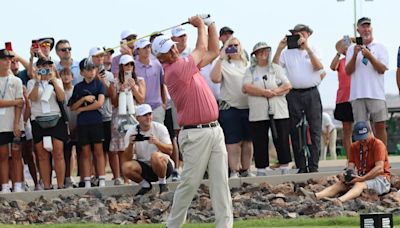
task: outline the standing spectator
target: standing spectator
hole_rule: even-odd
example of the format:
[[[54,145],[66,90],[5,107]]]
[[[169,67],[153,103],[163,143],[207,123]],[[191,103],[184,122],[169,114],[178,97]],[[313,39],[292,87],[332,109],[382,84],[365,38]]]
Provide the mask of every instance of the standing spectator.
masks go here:
[[[52,61],[40,58],[36,63],[37,71],[33,70],[33,78],[28,83],[27,88],[30,100],[32,105],[31,110],[31,119],[33,138],[39,162],[39,170],[43,183],[45,189],[51,189],[51,173],[50,152],[54,161],[54,168],[57,178],[57,188],[64,188],[65,169],[64,152],[64,143],[67,139],[67,126],[61,116],[61,111],[57,102],[63,102],[65,98],[63,86],[61,79],[56,78],[56,72]]]
[[[103,47],[104,53],[104,64],[105,70],[111,72],[112,60],[113,57],[111,56],[114,54],[114,50],[111,48],[109,48]]]
[[[271,47],[264,42],[258,42],[254,47],[251,55],[254,56],[252,65],[246,71],[242,89],[244,93],[248,95],[249,110],[249,117],[252,135],[255,160],[255,165],[257,169],[257,176],[265,176],[265,170],[269,165],[269,155],[268,151],[269,135],[269,129],[272,128],[270,116],[272,115],[275,125],[277,135],[272,138],[277,152],[279,166],[282,174],[287,174],[289,170],[288,164],[291,160],[289,141],[290,124],[288,107],[285,95],[290,91],[291,85],[281,66],[271,62]]]
[[[57,56],[59,57],[60,61],[56,63],[56,68],[59,73],[63,68],[69,68],[72,72],[74,77],[72,83],[74,85],[75,85],[83,80],[83,77],[80,75],[79,62],[72,59],[71,54],[72,48],[68,40],[62,39],[57,42],[55,46]]]
[[[220,59],[216,63],[211,73],[211,80],[215,83],[221,83],[220,104],[219,118],[225,137],[225,142],[228,153],[228,162],[231,172],[230,177],[235,178],[242,174],[242,176],[246,176],[250,175],[250,167],[252,159],[252,145],[250,133],[249,112],[248,100],[246,95],[241,92],[242,84],[246,69],[248,64],[239,40],[232,36],[225,44],[220,53]]]
[[[117,76],[118,78],[119,65],[120,59],[122,55],[131,55],[133,58],[134,52],[134,39],[135,41],[138,35],[133,29],[128,29],[123,31],[122,31],[120,35],[121,42],[120,55],[114,56],[112,59],[111,71],[116,79]]]
[[[24,85],[26,86],[28,81],[30,80],[27,70],[29,67],[29,62],[28,62],[24,59],[18,55],[14,52],[14,57],[11,61],[11,66],[10,68],[13,74],[21,79],[23,84]],[[20,64],[18,63],[21,63],[24,67],[25,68],[24,70],[20,70]]]
[[[89,50],[89,55],[93,63],[97,70],[96,73],[96,79],[100,81],[103,85],[105,89],[105,99],[100,111],[102,115],[103,125],[103,129],[104,137],[103,146],[104,158],[106,159],[108,154],[109,161],[111,169],[113,173],[113,179],[115,185],[121,185],[122,183],[120,176],[120,167],[118,161],[118,153],[110,153],[111,131],[112,114],[112,110],[111,97],[115,96],[114,78],[112,73],[105,70],[104,61],[104,57],[105,53],[103,49],[99,47],[94,47]]]
[[[187,38],[188,40],[186,29],[182,26],[178,26],[171,30],[171,40],[175,42],[178,49],[178,51],[181,57],[185,57],[189,55],[193,50],[187,45]]]
[[[41,58],[47,60],[51,60],[51,58],[50,53],[54,46],[54,38],[50,37],[46,38],[41,38],[37,40],[38,46],[37,48],[33,46],[31,46],[30,52],[31,56],[29,60],[30,60],[29,64],[33,63],[33,57]],[[31,78],[33,78],[33,74],[34,74],[32,67],[28,67],[28,76]]]
[[[357,26],[357,30],[362,39],[362,43],[352,44],[347,51],[346,65],[345,69],[347,74],[351,76],[351,80],[350,99],[354,116],[354,122],[371,120],[374,124],[375,136],[379,139],[386,145],[387,141],[385,122],[388,118],[387,107],[384,88],[384,74],[388,67],[389,58],[387,50],[383,45],[375,41],[373,37],[373,29],[371,25],[371,19],[366,17],[358,19]]]
[[[299,35],[300,37],[297,43],[300,47],[293,49],[284,49],[288,45],[286,36],[279,44],[273,60],[274,63],[279,64],[286,69],[288,78],[293,88],[286,97],[288,102],[291,129],[290,133],[296,166],[299,169],[297,173],[318,172],[318,168],[322,118],[322,107],[320,95],[317,87],[321,81],[321,74],[323,74],[323,66],[315,49],[309,45],[308,40],[314,31],[304,24],[297,24],[290,32],[294,35]],[[306,117],[309,124],[311,141],[310,152],[310,156],[307,162],[304,152],[300,147],[299,135],[297,125],[303,117],[303,112]]]
[[[99,187],[105,187],[105,161],[103,151],[103,145],[104,137],[102,115],[99,109],[101,108],[104,103],[105,86],[96,78],[96,68],[91,61],[86,58],[80,62],[80,72],[84,79],[83,81],[75,85],[72,96],[69,102],[72,111],[76,111],[78,113],[77,120],[78,142],[81,147],[80,158],[79,158],[81,169],[80,173],[85,183],[85,188],[90,188],[91,186],[90,178],[91,162],[90,157],[92,145],[93,147],[93,154],[95,158],[97,174],[99,175]]]
[[[152,109],[153,120],[160,123],[164,123],[165,115],[165,108],[167,99],[164,84],[164,75],[162,67],[158,60],[151,55],[151,43],[145,39],[141,39],[135,42],[135,49],[139,55],[136,56],[135,67],[135,72],[139,77],[143,77],[145,81],[146,87],[145,103],[150,105]]]
[[[22,82],[19,78],[9,74],[10,71],[11,61],[14,56],[13,53],[2,48],[0,51],[0,116],[2,123],[0,126],[0,181],[2,193],[10,192],[9,179],[9,166],[13,167],[14,173],[14,192],[23,192],[22,185],[23,178],[21,174],[23,169],[21,159],[22,160],[20,142],[21,144],[21,133],[24,129],[23,124],[23,120],[21,120],[21,112],[23,103]],[[11,154],[12,159],[10,165],[9,162],[9,154]],[[8,145],[12,143],[11,152]]]
[[[321,147],[320,160],[326,160],[327,151],[329,148],[330,155],[332,160],[336,160],[337,159],[336,152],[336,146],[337,132],[335,127],[329,114],[323,111],[322,116],[322,130]]]
[[[223,46],[225,46],[225,42],[230,39],[230,38],[234,33],[234,32],[230,27],[226,26],[225,26],[221,28],[219,32],[219,39],[222,43]]]
[[[135,72],[135,62],[132,56],[128,55],[123,55],[120,59],[118,78],[115,78],[115,92],[111,98],[113,106],[112,113],[111,136],[111,141],[109,149],[113,157],[113,166],[118,166],[121,174],[122,168],[122,159],[125,148],[124,138],[125,134],[119,130],[121,127],[118,121],[120,117],[126,115],[119,113],[119,97],[121,93],[126,93],[133,97],[134,104],[141,104],[145,101],[146,85],[144,80],[142,77],[138,77]],[[128,183],[128,179],[125,179],[125,183]]]
[[[163,65],[165,76],[165,82],[177,108],[178,116],[178,124],[183,127],[179,135],[179,141],[184,163],[181,182],[175,192],[173,203],[167,224],[170,228],[181,227],[185,220],[188,208],[207,169],[210,181],[210,193],[215,214],[216,227],[233,227],[232,205],[228,182],[227,152],[224,143],[224,134],[217,121],[218,117],[218,106],[205,80],[199,73],[199,68],[212,62],[218,55],[218,39],[215,25],[211,18],[207,18],[204,22],[208,27],[208,43],[205,27],[202,20],[199,16],[189,17],[189,23],[198,29],[198,35],[196,47],[190,55],[184,58],[179,57],[178,49],[172,40],[164,36],[157,37],[154,41],[152,47],[156,56]]]
[[[69,139],[64,147],[64,157],[66,166],[65,179],[65,188],[73,188],[73,183],[71,177],[71,169],[72,149],[75,145],[75,151],[80,155],[80,148],[77,142],[77,137],[76,126],[77,116],[76,112],[71,111],[70,107],[67,105],[69,100],[72,96],[74,87],[73,82],[74,77],[71,69],[67,67],[59,71],[59,74],[63,83],[63,85],[65,96],[64,109],[68,117]]]
[[[338,78],[339,84],[337,92],[336,101],[336,105],[334,113],[334,116],[336,120],[342,121],[343,130],[342,137],[342,141],[344,149],[346,154],[346,158],[348,158],[348,154],[350,150],[352,130],[352,125],[354,120],[353,115],[351,104],[349,101],[350,94],[350,90],[351,78],[345,71],[346,59],[346,53],[348,48],[352,42],[353,38],[343,38],[336,43],[336,47],[337,53],[332,60],[331,65],[331,69],[338,72]],[[345,57],[341,58],[342,54]]]
[[[172,152],[172,144],[166,128],[163,124],[152,121],[152,110],[150,105],[147,104],[137,105],[136,112],[136,117],[139,123],[136,125],[129,128],[124,138],[125,148],[123,163],[123,174],[139,184],[142,187],[136,195],[143,195],[150,191],[152,188],[151,182],[159,181],[159,193],[161,194],[168,191],[166,180],[171,174],[173,169],[173,163],[169,156]],[[133,161],[134,154],[136,158]]]

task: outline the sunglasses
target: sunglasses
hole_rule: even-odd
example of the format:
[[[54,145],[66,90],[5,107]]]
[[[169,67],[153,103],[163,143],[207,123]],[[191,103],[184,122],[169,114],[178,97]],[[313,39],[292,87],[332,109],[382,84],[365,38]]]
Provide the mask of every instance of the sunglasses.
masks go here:
[[[71,52],[72,48],[70,47],[68,48],[64,48],[58,49],[63,52],[68,52],[66,51]]]
[[[138,37],[134,36],[129,36],[131,37],[127,37],[126,40],[129,41],[134,40]]]
[[[234,47],[232,46],[237,47],[240,45],[238,44],[231,44],[227,46],[230,47]]]
[[[129,62],[131,63],[124,64],[124,66],[134,66],[134,63],[133,62]]]
[[[42,47],[49,47],[52,45],[48,42],[44,42],[39,45]]]

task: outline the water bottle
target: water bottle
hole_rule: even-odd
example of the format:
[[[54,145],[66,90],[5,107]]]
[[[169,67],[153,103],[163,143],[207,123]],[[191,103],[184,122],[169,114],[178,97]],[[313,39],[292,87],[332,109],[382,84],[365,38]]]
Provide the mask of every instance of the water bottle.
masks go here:
[[[13,151],[17,151],[20,150],[21,142],[21,138],[19,137],[14,137],[13,140],[12,145],[12,149]]]

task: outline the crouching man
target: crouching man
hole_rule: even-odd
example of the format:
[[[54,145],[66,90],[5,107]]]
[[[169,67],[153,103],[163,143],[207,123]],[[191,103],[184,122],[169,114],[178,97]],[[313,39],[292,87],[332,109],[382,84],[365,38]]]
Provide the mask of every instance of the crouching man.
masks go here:
[[[330,197],[334,197],[339,193],[346,193],[337,199],[342,202],[353,199],[359,196],[364,189],[371,189],[376,191],[380,195],[390,191],[390,177],[389,164],[386,146],[382,141],[376,138],[370,133],[370,129],[367,122],[358,122],[354,125],[353,136],[354,141],[351,145],[347,170],[339,175],[339,182],[317,193],[309,192],[302,188],[299,188],[305,196],[315,200],[324,199],[330,199]]]
[[[122,170],[124,176],[139,184],[142,187],[136,195],[143,195],[150,191],[152,188],[151,182],[159,181],[160,194],[169,191],[165,181],[172,173],[174,165],[170,157],[172,153],[172,145],[167,128],[163,125],[157,122],[153,122],[153,118],[151,106],[147,104],[143,104],[136,107],[136,117],[139,123],[136,125],[129,128],[125,136],[125,151],[123,155],[123,163]]]

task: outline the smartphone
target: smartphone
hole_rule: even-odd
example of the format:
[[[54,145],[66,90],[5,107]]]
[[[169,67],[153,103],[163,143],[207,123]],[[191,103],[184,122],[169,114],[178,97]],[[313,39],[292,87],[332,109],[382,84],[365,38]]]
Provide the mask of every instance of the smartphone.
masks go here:
[[[34,49],[38,49],[39,47],[38,40],[32,40],[32,46]]]
[[[5,49],[9,51],[13,51],[12,47],[12,43],[10,42],[5,42]]]
[[[298,43],[299,39],[300,39],[300,35],[296,34],[298,35],[289,35],[285,36],[287,37],[287,45],[288,49],[295,49],[300,47]]]
[[[127,83],[128,79],[131,78],[132,78],[132,73],[130,72],[124,72],[124,83]]]
[[[346,47],[348,47],[352,44],[351,43],[349,35],[344,35],[343,38],[344,43]]]
[[[363,38],[361,37],[356,37],[356,44],[359,45],[363,45]]]
[[[238,52],[238,49],[234,46],[229,46],[231,47],[228,46],[225,50],[226,54],[234,54]]]

